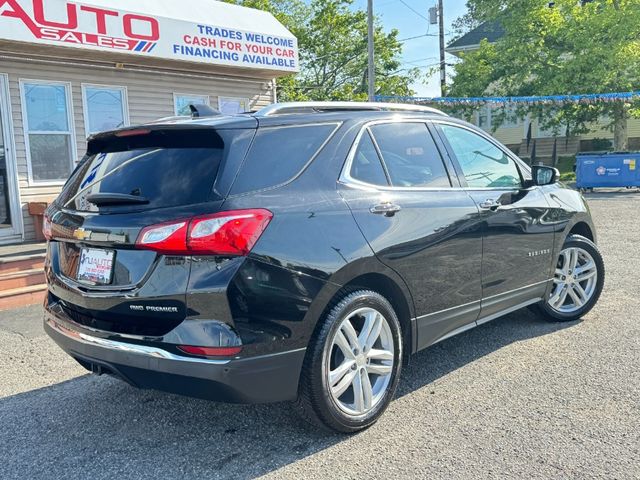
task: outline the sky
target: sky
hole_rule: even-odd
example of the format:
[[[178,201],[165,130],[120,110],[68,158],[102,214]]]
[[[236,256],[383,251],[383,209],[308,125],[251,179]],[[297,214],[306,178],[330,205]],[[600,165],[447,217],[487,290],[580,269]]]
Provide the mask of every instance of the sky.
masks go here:
[[[395,28],[399,30],[399,39],[403,39],[426,34],[434,35],[404,41],[402,59],[403,63],[402,68],[418,67],[426,71],[430,67],[439,64],[439,52],[438,25],[429,25],[428,18],[428,9],[437,5],[437,0],[374,0],[374,14],[380,18],[386,31]],[[445,36],[445,42],[448,43],[452,36],[451,25],[455,20],[466,12],[465,0],[444,0]],[[412,85],[412,89],[416,91],[416,95],[429,97],[440,96],[440,86],[439,75],[437,74],[430,78],[427,84],[419,83]],[[354,7],[366,9],[367,0],[355,0]],[[455,58],[446,53],[448,64]]]

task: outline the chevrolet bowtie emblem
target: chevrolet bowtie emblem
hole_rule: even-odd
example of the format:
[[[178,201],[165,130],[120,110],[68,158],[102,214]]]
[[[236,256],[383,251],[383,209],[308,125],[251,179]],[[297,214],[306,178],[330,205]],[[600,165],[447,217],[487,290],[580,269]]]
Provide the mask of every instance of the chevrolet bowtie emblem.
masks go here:
[[[73,233],[73,237],[79,240],[83,240],[90,239],[91,235],[92,232],[86,230],[82,228],[77,228]]]

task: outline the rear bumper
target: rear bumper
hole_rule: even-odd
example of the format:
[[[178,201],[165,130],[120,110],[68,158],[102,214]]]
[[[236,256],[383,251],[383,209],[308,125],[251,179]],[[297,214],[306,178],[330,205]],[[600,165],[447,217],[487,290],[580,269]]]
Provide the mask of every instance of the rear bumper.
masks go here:
[[[305,353],[305,348],[280,353],[243,359],[215,360],[177,355],[157,347],[102,338],[86,333],[60,312],[50,308],[45,308],[44,328],[46,332],[62,349],[85,367],[95,372],[112,374],[137,387],[155,389],[195,397],[235,403],[263,403],[294,400],[297,395],[298,381]]]

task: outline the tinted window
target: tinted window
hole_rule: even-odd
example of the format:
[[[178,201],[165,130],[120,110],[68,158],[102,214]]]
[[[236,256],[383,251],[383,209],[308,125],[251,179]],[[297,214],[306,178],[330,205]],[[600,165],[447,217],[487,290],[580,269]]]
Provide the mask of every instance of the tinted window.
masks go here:
[[[225,131],[226,141],[213,130],[208,129],[200,132],[186,133],[157,132],[128,138],[108,137],[112,140],[103,140],[89,145],[89,153],[67,183],[60,196],[61,204],[80,211],[101,211],[114,209],[118,211],[133,209],[137,210],[184,205],[204,202],[210,199],[214,180],[228,144],[233,136],[233,131]],[[147,204],[129,204],[98,207],[87,201],[87,196],[99,193],[127,194],[143,197],[148,200]]]
[[[372,126],[371,130],[380,150],[393,186],[404,187],[450,187],[450,181],[438,150],[425,124],[421,123],[396,123]]]
[[[521,187],[520,175],[515,162],[500,149],[488,140],[466,129],[447,125],[442,125],[441,127],[454,152],[469,186],[478,188],[495,187]]]
[[[386,176],[378,154],[367,130],[365,131],[361,138],[355,153],[352,163],[350,174],[352,178],[374,185],[388,186],[388,181]]]
[[[288,182],[301,172],[336,128],[336,124],[321,125],[260,128],[257,132],[249,152],[239,172],[230,194],[238,194],[277,186]]]

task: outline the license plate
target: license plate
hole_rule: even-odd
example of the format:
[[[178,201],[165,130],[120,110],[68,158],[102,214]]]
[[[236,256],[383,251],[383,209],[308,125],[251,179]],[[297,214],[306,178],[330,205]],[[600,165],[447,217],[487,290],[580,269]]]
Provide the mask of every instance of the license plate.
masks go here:
[[[115,252],[107,250],[99,249],[82,248],[80,254],[77,275],[77,280],[80,282],[95,285],[106,285],[111,283],[112,277],[114,258]]]

